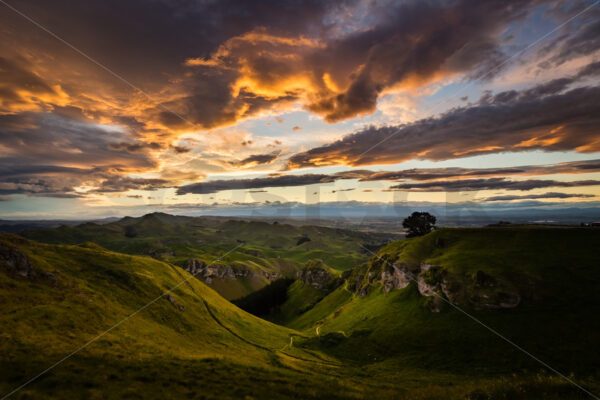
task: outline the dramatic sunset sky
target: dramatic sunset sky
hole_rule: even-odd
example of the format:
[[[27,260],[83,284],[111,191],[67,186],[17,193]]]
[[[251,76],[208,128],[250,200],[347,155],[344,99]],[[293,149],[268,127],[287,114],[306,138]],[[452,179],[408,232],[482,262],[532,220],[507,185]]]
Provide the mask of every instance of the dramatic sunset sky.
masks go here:
[[[600,5],[598,1],[472,0],[221,1],[203,0],[0,0],[0,218],[78,218],[142,214],[157,210],[232,207],[241,204],[402,201],[561,204],[565,203],[598,204],[600,193]]]

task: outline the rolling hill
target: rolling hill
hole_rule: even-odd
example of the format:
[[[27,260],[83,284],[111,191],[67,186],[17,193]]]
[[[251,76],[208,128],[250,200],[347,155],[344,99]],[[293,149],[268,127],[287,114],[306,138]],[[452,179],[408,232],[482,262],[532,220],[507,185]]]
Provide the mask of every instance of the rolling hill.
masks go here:
[[[287,327],[320,334],[302,343],[308,348],[317,349],[337,358],[367,366],[383,376],[396,369],[412,369],[434,375],[464,372],[474,379],[492,376],[525,376],[533,371],[547,370],[540,363],[507,342],[511,341],[562,373],[585,381],[590,378],[597,394],[600,365],[600,296],[600,254],[597,250],[600,234],[598,229],[520,226],[467,229],[441,229],[422,237],[391,243],[372,256],[370,261],[353,270],[345,283],[301,315],[286,323]],[[534,397],[503,397],[499,394],[487,398],[538,398],[531,393],[541,389],[532,382],[518,389]],[[589,397],[572,385],[556,398]]]
[[[600,302],[597,289],[600,285],[599,230],[588,228],[512,226],[465,229],[440,229],[422,237],[393,242],[371,254],[370,259],[339,275],[325,263],[313,262],[304,267],[298,279],[282,286],[286,295],[266,317],[278,325],[242,311],[180,267],[148,257],[113,252],[91,242],[74,245],[43,244],[14,235],[0,236],[1,355],[0,392],[7,393],[106,331],[102,336],[15,394],[12,398],[277,398],[488,399],[584,399],[600,392]],[[561,373],[563,377],[541,364],[539,360]],[[538,359],[514,347],[509,340]]]
[[[298,332],[263,321],[235,307],[211,289],[179,268],[150,258],[114,253],[91,243],[79,245],[46,245],[9,235],[1,235],[0,240],[0,298],[2,303],[0,354],[0,392],[4,395],[91,340],[91,343],[15,394],[11,398],[238,398],[242,394],[256,398],[289,397],[292,392],[309,399],[322,391],[336,398],[358,395],[359,391],[337,382],[337,361],[324,355],[290,346],[292,338],[302,336]],[[308,381],[310,386],[299,384]]]
[[[285,224],[219,218],[175,216],[162,213],[153,213],[137,218],[126,217],[118,221],[104,224],[86,223],[75,226],[62,226],[54,229],[26,230],[21,235],[41,242],[55,244],[78,244],[91,241],[111,250],[128,254],[147,255],[179,266],[190,271],[229,300],[239,298],[263,287],[275,279],[295,276],[307,261],[319,258],[338,271],[346,270],[368,259],[368,254],[362,246],[377,247],[399,236],[390,234],[374,234],[341,229],[312,226],[296,226]],[[225,254],[233,248],[237,251],[226,255],[219,262],[207,267],[210,260]]]

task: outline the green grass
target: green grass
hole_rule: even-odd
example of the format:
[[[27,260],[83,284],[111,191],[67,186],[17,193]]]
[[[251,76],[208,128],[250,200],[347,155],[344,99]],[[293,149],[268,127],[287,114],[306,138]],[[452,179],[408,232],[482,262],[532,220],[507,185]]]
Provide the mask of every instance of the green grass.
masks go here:
[[[294,226],[287,224],[274,224],[258,221],[228,220],[217,218],[175,216],[161,213],[154,213],[137,218],[126,217],[114,223],[104,224],[86,223],[76,226],[64,226],[54,229],[25,231],[23,235],[37,241],[53,244],[78,244],[86,242],[94,242],[110,250],[129,254],[146,255],[184,267],[189,259],[197,259],[209,263],[217,257],[225,255],[220,263],[234,266],[256,272],[278,273],[285,277],[292,277],[307,262],[313,259],[321,259],[328,265],[339,271],[347,270],[369,258],[361,246],[365,244],[382,244],[395,236],[382,234],[369,234],[340,229],[311,226]],[[270,281],[260,276],[233,282],[229,279],[221,280],[217,279],[210,285],[228,299],[240,298],[264,286]],[[301,237],[309,237],[310,241],[298,244]],[[238,251],[226,254],[236,246]]]
[[[266,319],[279,324],[286,325],[296,317],[308,311],[328,293],[306,284],[297,279],[288,289],[287,294],[288,298],[278,309],[277,311],[266,317]]]
[[[340,287],[320,301],[314,305],[307,311],[300,315],[296,316],[285,325],[299,330],[310,329],[320,324],[324,318],[335,313],[352,298],[352,293],[344,287]]]
[[[189,392],[203,393],[205,384],[214,389],[208,394],[215,397],[221,389],[223,398],[237,398],[237,390],[263,398],[272,393],[300,390],[295,388],[306,370],[321,366],[326,356],[318,356],[289,345],[290,337],[300,333],[259,319],[235,307],[207,286],[194,279],[189,279],[188,284],[181,284],[172,293],[176,306],[163,297],[106,334],[45,376],[16,394],[16,398],[68,398],[101,397],[100,393],[147,398],[161,398],[172,390],[171,385],[181,391],[170,394],[183,397]],[[14,236],[2,235],[0,241],[3,245],[18,248],[32,261],[35,275],[29,278],[19,277],[3,265],[0,271],[1,332],[0,351],[0,393],[6,393],[128,316],[190,276],[179,268],[150,258],[115,253],[93,245],[43,245]],[[189,377],[193,371],[197,375],[198,381],[182,385],[182,374]],[[264,385],[258,383],[274,376],[289,377]],[[231,388],[230,382],[238,379],[241,385]],[[158,385],[155,391],[147,388]]]
[[[447,304],[440,313],[432,313],[426,305],[431,299],[420,296],[414,283],[404,289],[383,293],[378,282],[383,266],[379,256],[393,263],[401,262],[411,264],[429,263],[448,271],[454,279],[462,282],[468,288],[474,271],[483,271],[495,277],[505,279],[518,288],[523,298],[522,303],[515,309],[481,311],[466,302],[459,306],[473,316],[559,370],[580,376],[597,375],[600,370],[600,302],[598,291],[600,284],[600,256],[595,249],[600,240],[600,231],[587,229],[516,228],[506,229],[442,229],[424,237],[389,244],[369,263],[355,272],[355,279],[370,283],[372,289],[365,298],[349,293],[347,287],[339,289],[325,298],[310,311],[287,325],[310,333],[319,324],[321,336],[308,339],[304,345],[350,361],[384,370],[390,365],[398,365],[440,373],[462,373],[481,378],[512,373],[524,374],[540,368],[540,364]]]
[[[283,327],[264,321],[237,308],[194,278],[174,291],[175,305],[185,307],[184,312],[162,298],[16,394],[14,398],[120,398],[343,399],[585,399],[589,396],[452,307],[446,306],[438,313],[431,312],[414,284],[384,294],[377,278],[384,266],[377,256],[347,275],[350,280],[321,299],[312,289],[296,281],[290,288]],[[467,301],[462,309],[596,394],[600,392],[600,307],[600,259],[596,248],[600,240],[600,230],[527,227],[504,228],[442,229],[424,237],[389,244],[378,253],[390,262],[417,265],[425,262],[439,267],[470,291],[474,272],[480,271],[514,285],[524,298],[516,309],[477,310]],[[171,264],[141,256],[116,253],[94,245],[46,245],[7,235],[0,237],[0,244],[17,247],[31,259],[36,273],[32,278],[19,277],[0,263],[0,394],[6,393],[178,283],[187,273]],[[361,298],[349,283],[358,280],[371,287],[367,295]]]

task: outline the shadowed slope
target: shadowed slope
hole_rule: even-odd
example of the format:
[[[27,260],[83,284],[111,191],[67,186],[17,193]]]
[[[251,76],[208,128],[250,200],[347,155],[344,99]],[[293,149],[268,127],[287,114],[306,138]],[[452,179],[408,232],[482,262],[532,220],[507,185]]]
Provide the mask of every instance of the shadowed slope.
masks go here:
[[[507,228],[441,229],[426,236],[392,243],[384,247],[367,263],[353,270],[345,285],[332,292],[308,311],[286,324],[316,336],[300,343],[307,348],[318,349],[338,358],[363,365],[366,372],[382,377],[399,370],[425,370],[431,375],[453,373],[463,374],[474,380],[516,374],[521,377],[529,376],[532,371],[548,371],[539,363],[447,303],[452,303],[561,372],[586,382],[597,392],[600,369],[600,322],[597,317],[600,313],[600,255],[595,247],[600,241],[600,230],[589,229],[528,227]],[[557,398],[578,398],[585,393],[563,380],[568,389]],[[394,281],[395,287],[389,285],[395,270],[412,274],[419,284],[409,279]],[[516,296],[517,302],[509,303],[510,296]]]

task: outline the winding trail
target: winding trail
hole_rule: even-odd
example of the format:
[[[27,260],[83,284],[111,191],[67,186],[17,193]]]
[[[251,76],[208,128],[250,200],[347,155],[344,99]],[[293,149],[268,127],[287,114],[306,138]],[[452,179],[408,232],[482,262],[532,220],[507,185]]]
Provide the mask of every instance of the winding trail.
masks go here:
[[[325,360],[315,355],[315,359],[308,359],[300,357],[284,352],[285,348],[289,346],[291,349],[293,346],[293,335],[290,335],[290,343],[279,350],[266,347],[252,342],[246,339],[222,323],[212,311],[207,301],[195,291],[190,283],[186,281],[187,286],[189,287],[193,294],[200,298],[210,317],[220,326],[232,335],[244,342],[252,346],[271,353],[278,356],[278,354],[306,362],[311,363],[323,364],[338,367],[344,364]],[[169,264],[174,271],[181,277],[183,278],[183,276],[175,266]]]
[[[231,329],[223,324],[214,314],[210,308],[210,307],[204,298],[201,299],[207,311],[213,320],[219,325],[226,330],[231,334],[244,342],[253,346],[273,353],[273,349],[268,348],[258,344],[251,342],[239,335]]]

